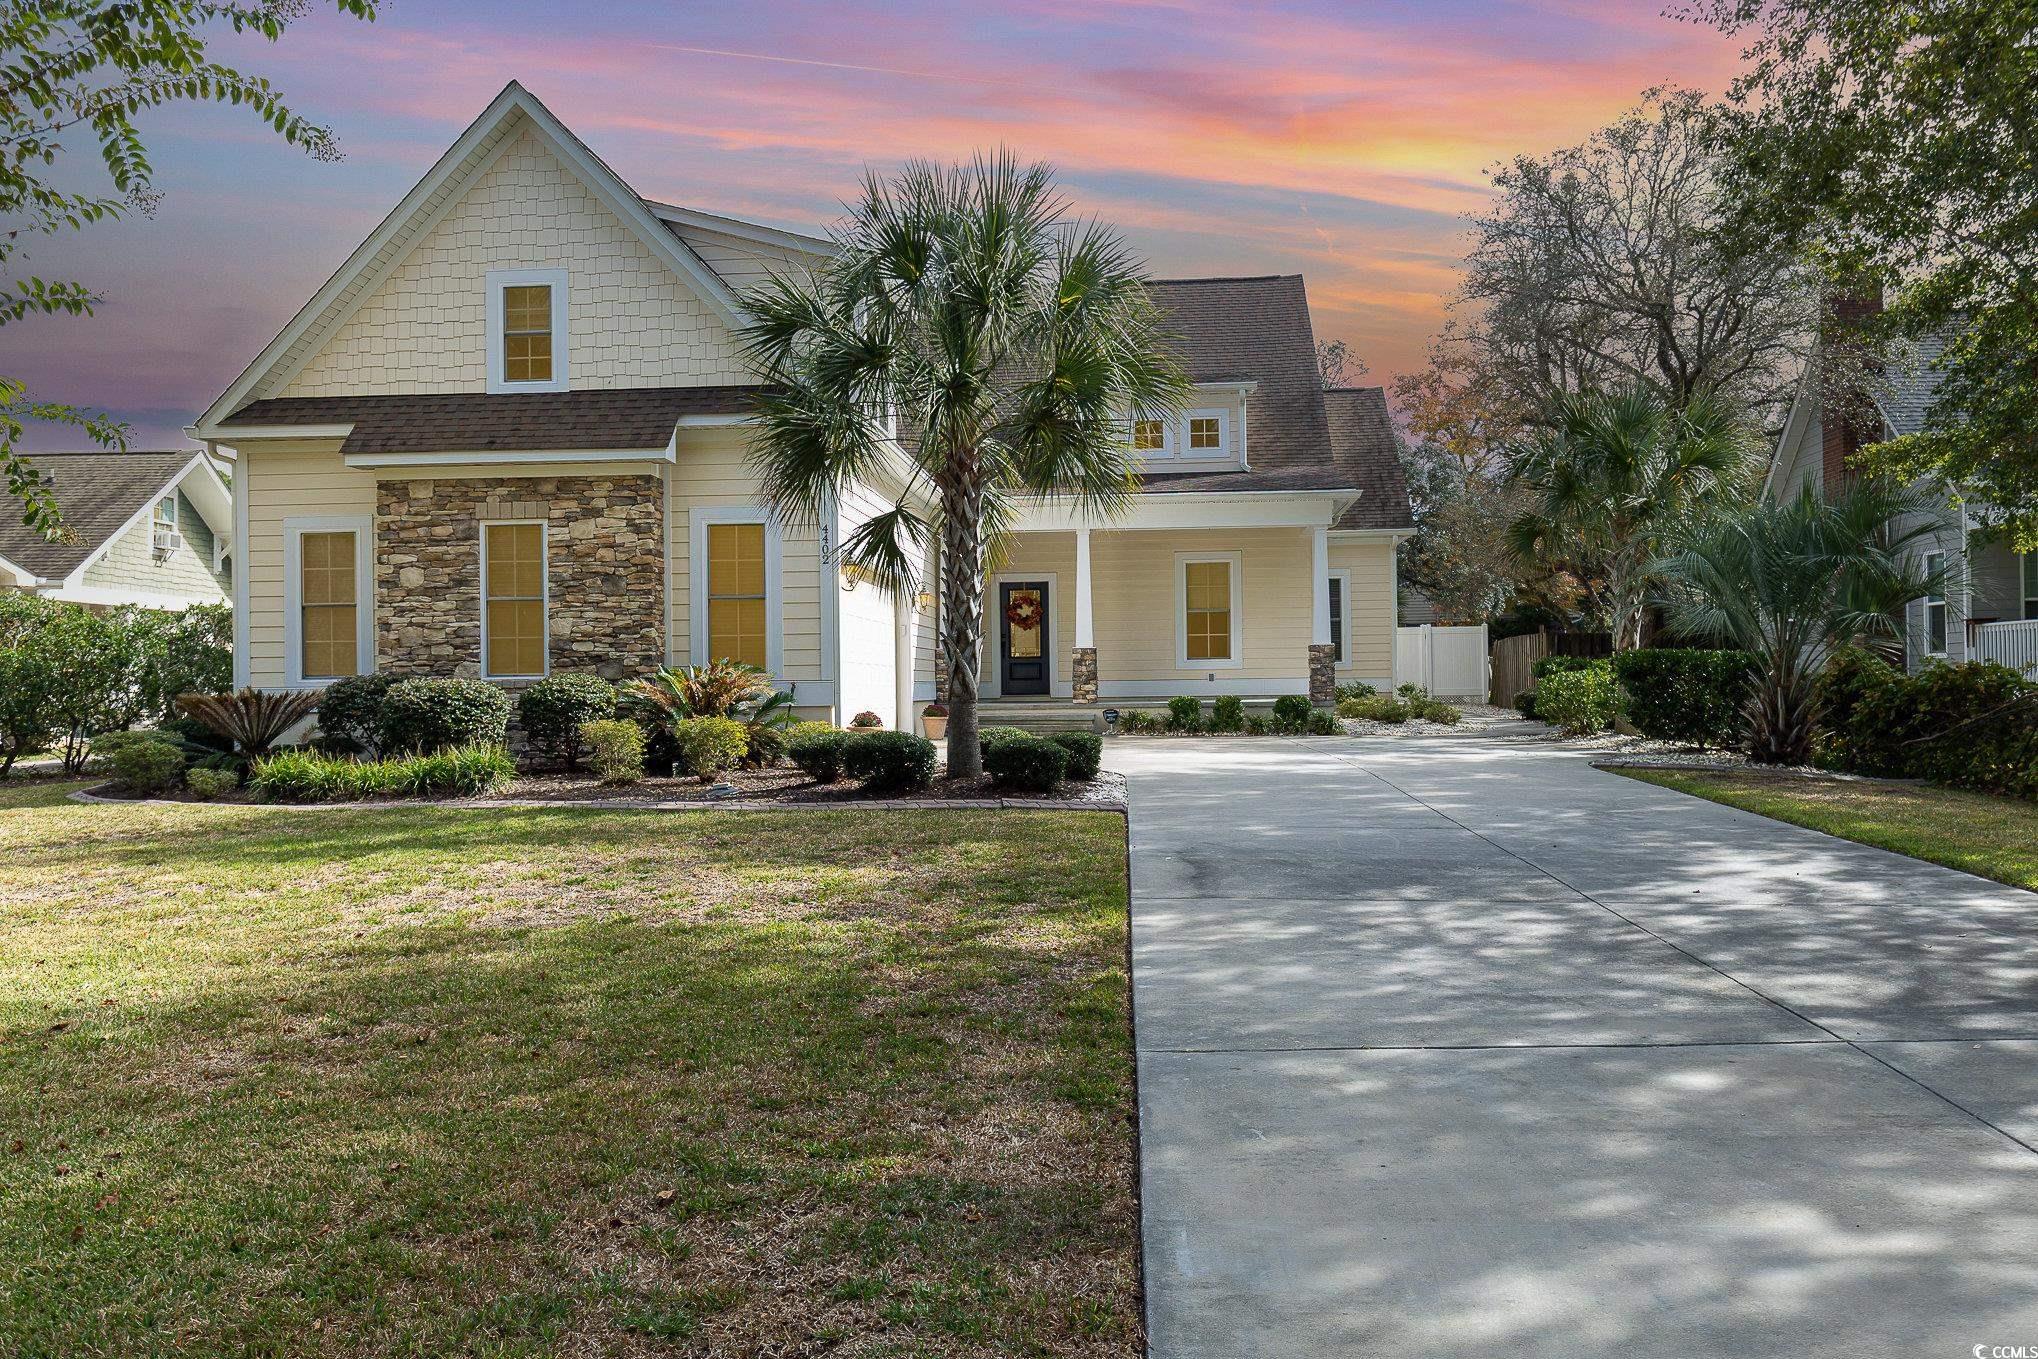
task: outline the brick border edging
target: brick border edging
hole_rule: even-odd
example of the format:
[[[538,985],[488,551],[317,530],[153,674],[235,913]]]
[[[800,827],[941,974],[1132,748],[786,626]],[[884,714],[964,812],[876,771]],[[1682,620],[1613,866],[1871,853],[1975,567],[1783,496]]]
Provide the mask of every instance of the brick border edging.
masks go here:
[[[173,799],[136,799],[103,797],[83,789],[66,795],[73,802],[121,806],[187,807],[208,805],[307,812],[418,807],[438,807],[464,809],[611,809],[664,811],[743,811],[942,810],[1090,811],[1127,815],[1127,803],[1121,799],[1079,801],[1026,799],[875,799],[864,801],[709,801],[679,802],[645,799],[407,799],[322,803],[197,803]]]

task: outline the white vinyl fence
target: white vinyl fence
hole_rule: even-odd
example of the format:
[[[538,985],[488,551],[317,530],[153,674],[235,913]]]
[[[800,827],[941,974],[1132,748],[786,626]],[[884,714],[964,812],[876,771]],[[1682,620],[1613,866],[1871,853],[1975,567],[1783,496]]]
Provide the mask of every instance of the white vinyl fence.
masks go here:
[[[1394,679],[1397,686],[1410,683],[1420,685],[1434,697],[1485,703],[1488,699],[1489,673],[1488,627],[1483,625],[1398,627],[1396,631]]]
[[[2030,676],[2038,675],[2038,619],[1979,624],[1976,628],[1974,651],[1976,660],[1997,662]]]

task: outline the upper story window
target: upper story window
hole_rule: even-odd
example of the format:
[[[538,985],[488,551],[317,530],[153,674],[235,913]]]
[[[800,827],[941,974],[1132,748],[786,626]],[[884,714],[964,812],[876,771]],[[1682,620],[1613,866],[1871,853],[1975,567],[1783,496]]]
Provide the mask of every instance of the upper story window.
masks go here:
[[[490,270],[486,276],[487,297],[488,391],[495,393],[523,391],[563,391],[568,389],[567,272],[561,269]]]
[[[1928,654],[1935,656],[1945,656],[1948,643],[1948,621],[1947,601],[1943,584],[1934,584],[1932,593],[1925,595],[1923,602],[1925,641]],[[1929,552],[1923,555],[1924,570],[1928,576],[1937,576],[1945,567],[1945,553]]]
[[[1221,410],[1191,410],[1185,418],[1186,446],[1185,457],[1196,459],[1229,458],[1231,454],[1228,414]]]
[[[175,531],[178,526],[177,503],[176,496],[165,496],[157,502],[154,511],[154,521],[156,526]]]
[[[2020,554],[2022,585],[2022,618],[2027,619],[2038,619],[2038,553]]]
[[[1135,451],[1152,454],[1164,454],[1166,449],[1165,422],[1159,419],[1141,419],[1132,421],[1132,445]]]
[[[1194,407],[1178,415],[1165,418],[1128,418],[1125,422],[1126,437],[1135,456],[1144,462],[1238,462],[1242,451],[1235,433],[1236,408],[1221,406]]]

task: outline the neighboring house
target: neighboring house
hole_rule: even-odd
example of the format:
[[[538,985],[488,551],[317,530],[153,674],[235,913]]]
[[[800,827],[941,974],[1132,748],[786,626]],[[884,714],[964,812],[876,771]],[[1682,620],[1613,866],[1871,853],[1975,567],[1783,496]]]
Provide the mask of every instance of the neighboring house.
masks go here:
[[[190,431],[237,454],[237,681],[269,688],[313,687],[350,673],[476,675],[515,684],[560,669],[622,677],[729,656],[768,668],[806,714],[840,721],[863,709],[904,726],[937,694],[932,579],[917,597],[896,601],[834,560],[841,538],[903,493],[906,463],[845,491],[819,524],[775,521],[748,464],[757,378],[741,358],[739,293],[771,271],[821,263],[828,241],[640,198],[519,85],[511,84]],[[1327,693],[1334,671],[1379,682],[1391,677],[1395,540],[1409,532],[1408,507],[1379,390],[1321,391],[1300,279],[1170,281],[1157,289],[1178,323],[1197,398],[1181,421],[1127,427],[1146,457],[1145,491],[1122,519],[1094,524],[1055,504],[1021,504],[1007,555],[990,581],[984,678],[990,694],[1090,701],[1196,693]]]
[[[186,449],[164,452],[80,452],[31,455],[31,461],[51,485],[64,532],[53,542],[10,515],[0,525],[0,591],[22,591],[94,606],[136,605],[173,611],[196,603],[228,603],[233,579],[232,493],[206,451]]]
[[[1928,660],[1997,659],[2024,669],[2038,662],[2038,556],[2020,554],[1980,532],[1944,486],[1948,506],[1932,547],[1922,553],[1931,565],[1945,565],[1950,579],[1943,593],[1910,606],[1906,617],[1906,663],[1914,669]],[[1779,498],[1794,496],[1809,488],[1822,497],[1850,476],[1849,459],[1867,444],[1922,431],[1940,378],[1944,339],[1927,338],[1878,380],[1864,405],[1874,412],[1865,420],[1827,411],[1813,382],[1807,381],[1797,394],[1769,470],[1764,494]]]

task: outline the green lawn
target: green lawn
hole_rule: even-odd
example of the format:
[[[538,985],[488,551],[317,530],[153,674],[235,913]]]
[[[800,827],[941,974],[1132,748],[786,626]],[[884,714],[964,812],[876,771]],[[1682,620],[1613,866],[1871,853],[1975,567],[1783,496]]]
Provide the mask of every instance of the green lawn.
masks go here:
[[[1613,772],[1828,833],[1966,871],[2017,887],[2038,890],[2038,804],[1943,787],[1848,780],[1767,776],[1725,771],[1649,770],[1622,768]]]
[[[0,787],[0,1353],[18,1359],[116,1355],[768,1354],[1133,1356],[1141,1351],[1122,820],[1103,814],[842,811],[782,813],[78,806],[63,799],[74,784]]]

